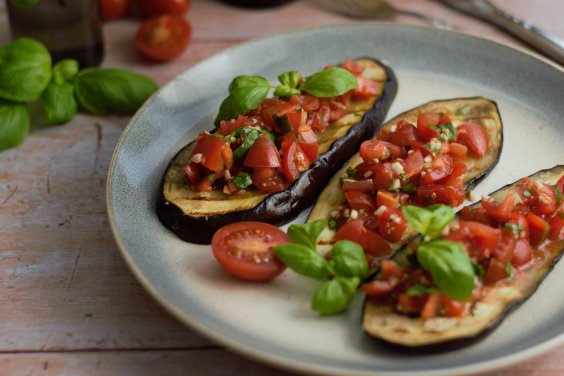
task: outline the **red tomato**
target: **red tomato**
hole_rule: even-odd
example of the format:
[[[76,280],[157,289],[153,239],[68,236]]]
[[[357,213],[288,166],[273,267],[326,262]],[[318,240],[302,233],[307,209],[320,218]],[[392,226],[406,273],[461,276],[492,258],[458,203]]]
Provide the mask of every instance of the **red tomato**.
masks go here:
[[[290,97],[290,102],[299,105],[304,111],[309,112],[315,111],[319,109],[320,105],[320,98],[307,94],[303,95],[294,95]]]
[[[341,65],[342,68],[347,70],[354,74],[355,75],[360,75],[364,70],[364,68],[359,63],[354,61],[350,59],[345,59]]]
[[[286,188],[286,184],[276,168],[255,168],[251,176],[252,181],[256,188],[264,192],[269,193],[274,193],[282,191]]]
[[[319,132],[323,132],[329,124],[331,109],[328,101],[323,99],[324,100],[320,100],[320,106],[318,110],[314,114],[312,118],[311,127]]]
[[[363,180],[353,180],[355,181],[345,180],[341,185],[341,189],[343,192],[350,191],[354,191],[367,192],[374,193],[373,180],[369,179],[365,179]]]
[[[560,192],[564,194],[564,176],[562,176],[558,181],[556,185]]]
[[[462,315],[466,310],[466,303],[454,300],[449,298],[443,294],[441,294],[441,302],[444,309],[444,313],[442,315],[446,317],[457,317]]]
[[[191,35],[191,26],[187,21],[179,17],[165,15],[149,19],[142,23],[135,37],[136,46],[143,55],[151,59],[158,61],[164,61],[169,60],[181,54],[188,45]]]
[[[515,248],[513,252],[513,256],[511,260],[512,265],[517,268],[529,262],[533,258],[531,245],[529,243],[526,239],[521,239],[516,242]]]
[[[465,206],[461,210],[460,215],[460,219],[467,221],[472,221],[481,223],[489,225],[490,224],[490,220],[482,206],[474,207]]]
[[[403,164],[404,169],[404,173],[410,178],[420,174],[423,168],[424,163],[421,151],[417,150],[407,155]]]
[[[453,142],[448,145],[449,150],[448,151],[448,155],[449,153],[452,157],[461,158],[465,158],[468,152],[468,147],[462,144]]]
[[[525,178],[522,185],[518,185],[517,188],[522,200],[535,214],[540,215],[548,214],[556,210],[556,196],[554,190],[550,185],[542,183],[538,183],[528,178]]]
[[[453,171],[453,161],[451,157],[447,155],[438,155],[432,162],[431,169],[425,170],[425,174],[421,176],[419,180],[420,184],[424,185],[428,185],[436,183],[443,179],[447,178]]]
[[[420,203],[425,206],[433,204],[438,204],[440,203],[455,207],[459,205],[463,202],[466,193],[464,189],[459,187],[454,187],[449,185],[435,184],[430,185],[423,185],[416,188],[416,196]]]
[[[368,296],[379,296],[386,295],[394,289],[395,285],[389,281],[375,280],[374,281],[368,282],[361,285],[361,290]]]
[[[382,256],[389,253],[391,246],[387,241],[375,232],[365,228],[363,221],[359,219],[347,223],[338,230],[334,240],[348,240],[353,241],[362,245],[364,250],[368,255],[377,256]]]
[[[247,116],[239,115],[236,119],[228,120],[230,121],[222,120],[220,122],[220,127],[218,131],[218,134],[225,136],[229,135],[235,131],[237,129],[243,127],[246,123],[249,117]]]
[[[431,138],[435,138],[440,135],[440,131],[437,126],[441,117],[437,114],[431,113],[419,113],[417,123],[417,135],[425,141],[429,141]]]
[[[393,173],[391,169],[391,164],[388,162],[384,163],[380,163],[374,166],[374,172],[373,180],[374,184],[374,190],[384,190],[388,188],[392,182],[393,178]]]
[[[368,213],[372,213],[376,208],[374,202],[371,197],[371,195],[365,192],[350,190],[352,191],[345,191],[344,195],[350,207],[355,210],[363,210]]]
[[[438,313],[441,307],[441,300],[440,295],[439,293],[435,293],[429,295],[427,300],[421,312],[421,316],[424,320],[425,319],[431,318],[437,316]]]
[[[368,161],[376,159],[381,160],[388,159],[391,155],[391,151],[387,146],[385,142],[374,139],[370,139],[362,143],[360,147],[360,155],[363,160]]]
[[[278,260],[272,251],[272,247],[289,242],[289,238],[283,231],[272,225],[259,222],[238,222],[220,228],[213,236],[211,245],[214,256],[220,265],[227,271],[238,278],[255,281],[268,281],[280,274],[285,268],[284,264]]]
[[[491,256],[497,248],[501,238],[502,234],[500,230],[481,223],[461,220],[457,229],[448,234],[445,238],[449,240],[470,242],[474,247],[468,251],[482,259],[487,258]]]
[[[400,202],[396,196],[392,193],[387,191],[382,190],[378,190],[376,197],[376,199],[377,207],[384,206],[385,206],[389,208],[398,208],[400,203]]]
[[[192,156],[200,154],[202,155],[202,165],[211,171],[218,172],[231,167],[233,163],[233,158],[231,149],[228,143],[221,138],[212,135],[208,133],[202,133],[198,138],[197,143],[193,151]]]
[[[395,242],[401,239],[407,227],[407,223],[400,210],[393,208],[388,208],[379,218],[379,233],[387,240],[391,242]]]
[[[555,216],[549,220],[550,230],[549,234],[549,238],[553,240],[564,240],[564,219],[557,215]]]
[[[376,96],[379,92],[381,86],[379,82],[375,81],[362,77],[357,77],[357,81],[358,85],[357,88],[353,89],[353,97],[360,99],[367,99]]]
[[[484,196],[482,199],[481,204],[485,210],[487,215],[491,218],[499,221],[508,222],[511,218],[513,209],[515,204],[513,194],[508,194],[500,204],[494,198]]]
[[[102,20],[106,21],[120,18],[124,16],[128,9],[130,4],[130,0],[100,0],[99,4],[100,10],[100,15]]]
[[[456,141],[465,144],[468,148],[471,154],[477,157],[482,157],[486,154],[488,147],[488,136],[484,129],[480,125],[473,123],[463,123],[456,128],[457,138],[456,136]]]
[[[486,271],[484,277],[483,281],[484,285],[489,286],[495,285],[498,281],[502,280],[508,277],[506,270],[506,263],[500,261],[494,258],[493,257],[490,261]]]
[[[297,142],[292,142],[289,146],[285,151],[283,147],[281,152],[283,159],[282,163],[285,176],[289,182],[295,181],[298,177],[300,172],[307,170],[311,164],[309,160]]]
[[[410,142],[417,141],[416,127],[410,124],[403,120],[402,120],[397,124],[397,128],[395,132],[389,134],[387,141],[391,143],[399,146],[403,146],[410,145]]]
[[[146,15],[153,16],[157,16],[166,14],[171,15],[181,16],[185,14],[188,10],[191,4],[191,0],[137,0],[139,6]]]
[[[549,234],[550,229],[550,225],[544,220],[540,217],[531,212],[528,212],[526,218],[528,223],[530,240],[531,245],[536,246],[543,242]]]
[[[276,167],[280,167],[281,163],[279,153],[273,141],[267,135],[262,135],[253,143],[244,160],[243,165],[247,167],[257,168]]]
[[[519,239],[529,239],[529,229],[527,220],[524,214],[516,212],[511,213],[511,220],[505,223],[505,227],[513,231],[515,237]]]
[[[398,263],[393,260],[384,259],[380,261],[380,274],[383,280],[387,280],[393,278],[393,277],[400,278],[405,274],[405,268],[401,267]]]

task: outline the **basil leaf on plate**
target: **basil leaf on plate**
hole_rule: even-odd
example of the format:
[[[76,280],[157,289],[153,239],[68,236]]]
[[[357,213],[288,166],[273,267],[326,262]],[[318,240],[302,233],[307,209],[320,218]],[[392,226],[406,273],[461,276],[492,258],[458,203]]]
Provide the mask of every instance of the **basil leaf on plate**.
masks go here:
[[[454,209],[446,205],[433,205],[425,208],[409,205],[402,206],[402,214],[406,220],[413,229],[431,239],[435,238],[440,235],[446,226],[451,222],[455,215]]]
[[[104,68],[88,68],[80,72],[74,79],[76,95],[81,106],[92,113],[99,114],[122,114],[131,115],[135,113],[141,106],[158,88],[157,84],[151,79],[142,75],[124,70]]]
[[[325,315],[338,313],[346,310],[353,298],[357,288],[360,283],[360,279],[356,277],[350,278],[337,277],[324,283],[317,289],[312,298],[311,306],[312,310]]]
[[[40,43],[30,38],[19,38],[9,43],[0,49],[0,98],[18,102],[31,102],[37,100],[50,82],[52,74],[51,69],[51,57],[47,49]]]
[[[320,97],[332,97],[341,95],[352,89],[356,88],[358,85],[356,78],[352,73],[344,69],[336,67],[323,70],[305,78],[299,89],[315,96]]]
[[[26,105],[24,104],[7,101],[0,99],[0,151],[19,145],[26,137],[29,131],[30,121],[28,110]]]
[[[474,286],[475,271],[472,262],[460,244],[451,241],[443,240],[436,240],[434,241],[420,244],[417,250],[417,259],[419,263],[423,268],[431,273],[433,281],[445,295],[452,299],[460,301],[466,301],[470,299]]]
[[[368,264],[362,246],[352,241],[343,240],[335,243],[331,251],[331,256],[330,264],[337,275],[345,277],[358,277],[363,280],[368,275]]]
[[[316,249],[317,245],[317,239],[318,237],[327,225],[327,221],[323,219],[320,219],[313,222],[305,224],[291,224],[288,230],[288,235],[293,243],[296,243],[304,245],[314,250]]]
[[[312,278],[322,280],[326,279],[329,275],[328,262],[315,250],[301,244],[292,243],[275,246],[273,250],[276,255],[284,264],[297,273]]]

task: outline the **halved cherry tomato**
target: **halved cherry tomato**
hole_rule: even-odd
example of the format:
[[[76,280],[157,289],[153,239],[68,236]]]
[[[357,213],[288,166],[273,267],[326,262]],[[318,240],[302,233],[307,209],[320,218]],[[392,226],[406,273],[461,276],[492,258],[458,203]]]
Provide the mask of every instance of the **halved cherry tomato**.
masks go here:
[[[346,199],[348,204],[352,209],[357,210],[364,210],[365,212],[372,213],[376,208],[373,199],[369,193],[359,191],[352,190],[348,191],[344,191],[344,195]]]
[[[475,123],[463,123],[456,128],[457,136],[455,141],[465,144],[468,148],[471,154],[477,157],[483,157],[487,152],[489,142],[487,134],[483,128],[479,125]]]
[[[421,176],[419,180],[420,184],[424,185],[428,185],[436,183],[443,179],[447,178],[453,171],[453,161],[451,157],[447,155],[440,155],[432,160],[431,169],[425,170],[425,174]]]
[[[379,234],[387,240],[391,242],[395,242],[401,239],[407,227],[407,222],[403,216],[400,210],[393,208],[389,208],[383,213],[382,213],[379,219]]]
[[[232,151],[228,143],[221,138],[207,133],[203,133],[197,138],[197,143],[193,151],[192,155],[201,154],[202,165],[211,171],[217,172],[231,168],[233,161]]]
[[[501,203],[498,203],[495,199],[486,196],[482,197],[481,204],[485,210],[487,215],[491,218],[495,220],[506,222],[510,220],[512,215],[513,208],[515,203],[514,196],[510,194],[505,197]]]
[[[180,16],[184,15],[188,10],[191,4],[191,0],[137,0],[138,5],[144,13],[150,16],[157,16],[167,14],[171,15]]]
[[[274,246],[290,242],[287,234],[273,225],[259,222],[238,222],[220,228],[213,236],[211,245],[214,256],[218,262],[226,271],[239,278],[254,281],[269,281],[278,275],[285,269],[285,265],[275,256],[272,250]]]
[[[424,165],[424,161],[421,152],[418,150],[410,153],[405,159],[403,165],[404,169],[404,173],[410,178],[420,174],[422,170]]]
[[[334,240],[350,240],[360,244],[368,255],[377,256],[381,256],[387,254],[391,250],[391,246],[385,239],[375,232],[365,228],[363,220],[358,219],[347,223],[338,230]]]
[[[397,125],[397,128],[395,132],[389,134],[387,141],[398,146],[403,146],[410,145],[410,142],[417,141],[416,127],[410,124],[403,120],[400,120]]]
[[[130,0],[100,0],[99,4],[100,10],[100,16],[103,21],[106,21],[120,18],[124,16],[128,9],[130,4]]]
[[[362,159],[366,161],[369,161],[377,159],[381,161],[390,158],[391,152],[386,143],[376,139],[372,139],[362,142],[359,153]]]
[[[264,192],[269,193],[274,193],[282,191],[286,188],[286,184],[276,168],[255,168],[251,176],[252,181],[256,188]]]
[[[536,246],[543,242],[547,237],[550,231],[550,225],[543,219],[537,215],[529,211],[526,216],[528,224],[529,230],[530,242],[532,246]]]
[[[262,135],[253,143],[244,160],[243,165],[247,167],[257,168],[276,167],[281,167],[280,155],[273,141],[267,135]]]
[[[307,170],[311,164],[309,160],[297,142],[292,142],[285,151],[283,146],[282,150],[281,148],[283,170],[288,182],[294,182],[298,177],[300,172]]]
[[[440,131],[437,127],[440,119],[440,115],[433,113],[419,113],[417,121],[417,135],[425,141],[429,141],[431,138],[435,138],[440,135]]]
[[[148,19],[142,23],[135,37],[136,46],[143,55],[151,59],[159,61],[164,61],[169,60],[181,54],[188,45],[191,37],[191,26],[187,21],[179,17],[173,16],[166,15]]]
[[[421,204],[427,206],[433,204],[444,204],[455,207],[461,204],[464,200],[466,193],[464,189],[460,187],[454,187],[449,185],[435,184],[430,185],[421,185],[416,188],[416,197]]]

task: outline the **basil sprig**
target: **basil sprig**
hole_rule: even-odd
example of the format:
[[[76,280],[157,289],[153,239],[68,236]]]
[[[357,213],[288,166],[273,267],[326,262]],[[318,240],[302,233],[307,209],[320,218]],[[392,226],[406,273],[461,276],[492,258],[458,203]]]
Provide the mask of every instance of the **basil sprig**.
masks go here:
[[[318,97],[332,97],[344,94],[348,91],[357,87],[357,81],[355,76],[350,72],[341,68],[333,67],[316,73],[304,79],[302,83],[298,86],[300,80],[300,76],[298,72],[294,71],[285,72],[278,77],[280,84],[276,86],[271,85],[266,78],[259,76],[251,76],[245,75],[236,77],[230,84],[228,97],[221,103],[218,115],[215,121],[217,125],[219,121],[235,118],[240,115],[244,115],[253,110],[257,109],[266,98],[271,88],[274,89],[274,95],[284,97],[289,97],[295,94],[299,94],[303,91],[307,92]]]
[[[459,243],[451,241],[438,239],[444,229],[454,218],[454,209],[445,205],[434,205],[426,208],[407,205],[402,208],[402,213],[411,227],[424,236],[416,251],[417,260],[421,267],[431,273],[433,281],[438,288],[449,298],[461,301],[466,301],[471,297],[474,286],[476,271],[471,260]]]
[[[335,314],[343,311],[349,306],[360,283],[368,275],[368,264],[361,246],[353,242],[345,240],[335,243],[331,251],[331,257],[329,261],[316,251],[316,240],[327,225],[327,220],[319,220],[308,224],[299,225],[295,224],[290,226],[288,234],[292,243],[277,246],[272,249],[279,259],[291,269],[304,276],[325,281],[316,291],[312,297],[311,308],[321,314]]]
[[[26,137],[29,131],[30,123],[30,119],[27,107],[25,104],[17,103],[0,99],[0,151],[19,145]]]

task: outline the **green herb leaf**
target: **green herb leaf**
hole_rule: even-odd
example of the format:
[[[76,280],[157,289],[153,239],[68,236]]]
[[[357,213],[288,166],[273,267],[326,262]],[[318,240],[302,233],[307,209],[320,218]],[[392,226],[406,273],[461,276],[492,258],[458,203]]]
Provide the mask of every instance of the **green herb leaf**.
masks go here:
[[[354,167],[350,167],[346,169],[346,172],[349,177],[352,177],[356,176],[357,172],[357,169],[353,168]]]
[[[327,220],[321,219],[310,223],[302,224],[291,224],[288,230],[288,235],[293,243],[301,244],[315,250],[317,246],[317,239],[318,237],[327,225]]]
[[[475,272],[470,259],[463,249],[461,245],[455,242],[443,240],[436,240],[434,241],[420,244],[417,250],[417,259],[419,263],[423,268],[431,273],[433,281],[445,295],[452,299],[460,301],[466,301],[470,299],[474,286],[474,282]]]
[[[407,205],[402,207],[402,212],[405,218],[411,227],[420,233],[431,239],[435,238],[440,235],[446,226],[451,222],[455,215],[454,209],[445,205],[433,205],[426,208],[422,208],[415,206]]]
[[[236,93],[240,90],[248,88],[260,88],[258,87],[266,88],[270,88],[271,86],[269,82],[266,78],[259,76],[253,76],[244,75],[235,77],[229,86],[229,90],[230,94]]]
[[[297,89],[292,88],[285,85],[279,85],[275,88],[274,95],[276,96],[286,98],[290,97],[293,95],[297,95],[301,93],[301,91]]]
[[[74,86],[70,83],[63,83],[61,84],[50,83],[42,94],[41,98],[45,112],[46,122],[52,125],[65,123],[71,120],[76,114],[78,105],[74,95]]]
[[[442,135],[444,135],[447,140],[451,142],[455,141],[456,136],[456,132],[454,127],[452,123],[450,121],[449,123],[443,124],[442,124],[438,126],[440,130]]]
[[[135,113],[141,106],[158,88],[155,82],[148,77],[135,73],[123,70],[102,68],[88,68],[80,72],[74,79],[76,96],[81,106],[92,113],[99,114],[122,114],[131,115]]]
[[[410,287],[406,292],[406,295],[411,297],[416,296],[422,296],[430,294],[437,292],[437,288],[436,288],[432,286],[424,286],[416,283]]]
[[[12,102],[0,99],[0,151],[14,147],[20,144],[26,137],[29,131],[30,121],[28,110],[26,105],[24,104]]]
[[[484,268],[480,265],[474,262],[472,262],[472,265],[474,269],[475,274],[477,275],[479,279],[483,279],[485,274],[485,272]]]
[[[232,179],[234,185],[239,189],[243,189],[251,185],[252,185],[252,180],[249,174],[245,172],[242,172],[238,174]]]
[[[552,185],[552,188],[555,194],[556,198],[556,203],[558,206],[562,202],[563,196],[563,194],[559,189],[557,185]]]
[[[301,244],[292,243],[290,244],[284,244],[273,247],[273,250],[276,255],[284,264],[297,273],[316,279],[322,280],[327,279],[330,274],[327,261],[315,250]]]
[[[350,72],[344,69],[336,67],[333,67],[316,73],[310,76],[305,78],[299,89],[318,97],[332,97],[341,95],[352,89],[356,88],[358,84],[355,76]]]
[[[506,262],[504,269],[504,271],[507,277],[511,276],[513,271],[512,266],[510,262]]]
[[[233,151],[233,157],[235,160],[239,160],[243,158],[250,149],[254,143],[259,137],[261,133],[257,129],[251,128],[250,128],[251,130],[245,138],[243,142],[238,148]]]
[[[470,110],[470,106],[467,104],[461,108],[457,110],[455,114],[456,116],[460,116],[468,114]]]
[[[231,83],[229,87],[230,94],[222,103],[218,114],[215,120],[216,124],[221,120],[226,120],[234,118],[240,115],[244,115],[257,108],[264,100],[267,96],[271,86],[267,79],[259,76],[237,76]]]
[[[299,82],[300,78],[300,74],[296,71],[288,71],[278,76],[278,78],[282,85],[284,85],[290,88],[296,88]]]
[[[349,277],[358,277],[363,280],[368,274],[368,264],[362,246],[354,242],[346,240],[342,240],[335,243],[335,244],[332,248],[331,253],[332,257],[330,263],[333,269],[338,276]]]
[[[55,64],[53,68],[53,82],[58,85],[62,85],[63,83],[71,81],[79,72],[79,65],[77,60],[71,59],[64,59]]]
[[[37,100],[50,82],[52,73],[51,70],[51,57],[48,51],[41,43],[29,38],[19,38],[9,43],[0,49],[0,98],[18,102],[31,102]]]
[[[335,314],[346,310],[353,298],[357,288],[360,283],[360,279],[355,277],[351,278],[336,277],[335,279],[325,282],[315,293],[312,299],[311,308],[318,313],[326,315],[331,314]]]

